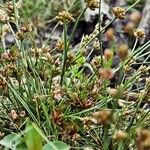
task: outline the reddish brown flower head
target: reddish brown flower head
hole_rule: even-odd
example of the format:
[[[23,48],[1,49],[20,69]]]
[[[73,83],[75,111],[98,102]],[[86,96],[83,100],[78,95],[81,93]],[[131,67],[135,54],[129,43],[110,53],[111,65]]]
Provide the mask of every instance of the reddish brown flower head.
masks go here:
[[[111,79],[114,75],[111,69],[101,69],[100,68],[99,73],[102,79],[107,80]]]
[[[110,40],[110,41],[114,39],[114,29],[113,28],[109,28],[106,32],[105,34],[108,40]]]
[[[113,51],[109,49],[105,49],[104,54],[105,59],[108,60],[112,59],[113,57]]]

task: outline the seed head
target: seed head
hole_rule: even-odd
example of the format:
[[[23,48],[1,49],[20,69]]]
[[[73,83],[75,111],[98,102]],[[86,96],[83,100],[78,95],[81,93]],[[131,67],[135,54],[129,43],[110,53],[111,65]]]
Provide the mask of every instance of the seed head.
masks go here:
[[[112,11],[116,18],[120,19],[122,19],[120,20],[125,19],[125,9],[117,6],[117,7],[112,8]]]
[[[104,56],[106,60],[109,60],[113,58],[113,51],[109,49],[106,49],[104,52]]]
[[[137,137],[138,135],[137,140],[137,148],[139,149],[150,148],[150,131],[146,129],[138,129],[137,132]]]
[[[124,32],[130,34],[128,35],[133,35],[134,27],[135,26],[133,22],[128,22],[124,27]]]
[[[116,131],[113,137],[113,139],[119,141],[119,140],[123,140],[127,138],[127,133],[123,131],[119,130],[117,131]]]
[[[106,32],[105,34],[108,40],[113,40],[114,36],[114,29],[113,28],[109,28]]]
[[[5,4],[5,8],[7,12],[7,13],[12,14],[10,13],[14,13],[14,7],[15,5],[15,9],[18,10],[20,7],[21,9],[22,3],[21,1],[15,2],[15,3],[14,5],[13,1],[11,1],[7,0]]]
[[[28,24],[30,25],[24,26],[21,27],[21,31],[25,33],[32,32],[33,31],[33,27],[32,24]]]
[[[85,2],[88,8],[92,9],[90,10],[96,10],[94,9],[99,8],[99,4],[98,0],[85,0]]]
[[[4,10],[0,9],[0,22],[5,22],[9,20],[9,18],[7,14]]]
[[[68,23],[75,20],[74,19],[72,16],[72,14],[70,14],[70,13],[66,11],[61,11],[63,12],[59,12],[58,16],[56,16],[56,20],[57,18],[61,23],[62,25],[64,22]]]
[[[138,38],[144,38],[145,36],[145,31],[142,29],[135,29],[134,32],[134,36]]]
[[[100,45],[99,40],[98,42],[97,40],[93,42],[93,47],[96,49],[100,49]]]
[[[135,11],[132,13],[131,14],[129,17],[130,20],[135,23],[139,23],[139,22],[141,19],[141,13],[137,11]]]
[[[64,41],[61,39],[59,39],[56,44],[57,51],[58,49],[61,53],[64,49]]]
[[[126,60],[126,59],[128,55],[128,49],[129,49],[127,44],[120,44],[118,48],[118,54],[119,58],[123,61]]]
[[[111,79],[114,75],[111,69],[101,69],[100,68],[99,73],[102,78],[102,79],[107,80]]]
[[[61,125],[63,121],[62,114],[61,116],[61,111],[59,110],[54,110],[51,115],[52,117],[53,122],[58,125]]]
[[[5,23],[2,27],[2,37],[4,37],[9,31],[10,33],[10,27],[6,24]]]
[[[111,115],[111,111],[108,109],[104,109],[97,112],[94,112],[92,115],[92,116],[95,121],[95,123],[100,124],[106,124],[110,121]]]

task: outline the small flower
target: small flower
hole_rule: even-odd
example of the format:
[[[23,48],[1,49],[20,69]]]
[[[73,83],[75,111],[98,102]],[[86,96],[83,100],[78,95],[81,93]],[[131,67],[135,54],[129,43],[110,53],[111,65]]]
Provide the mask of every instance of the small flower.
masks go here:
[[[72,14],[70,14],[70,13],[66,11],[61,11],[63,12],[59,12],[58,16],[56,16],[56,20],[57,18],[61,23],[62,25],[64,22],[68,23],[75,20],[74,19],[72,16]]]
[[[85,0],[85,2],[88,8],[92,9],[90,10],[96,10],[94,9],[99,8],[99,4],[98,0]]]
[[[5,21],[9,20],[9,18],[7,14],[4,10],[0,9],[0,21],[3,22],[7,22]]]
[[[120,19],[122,19],[120,20],[125,19],[125,9],[117,6],[117,7],[112,8],[112,11],[116,18]]]
[[[145,36],[145,31],[142,29],[135,29],[134,34],[135,37],[140,38],[144,38]]]
[[[119,140],[123,140],[127,138],[127,133],[123,131],[119,130],[117,131],[116,131],[113,137],[113,139],[119,141]]]

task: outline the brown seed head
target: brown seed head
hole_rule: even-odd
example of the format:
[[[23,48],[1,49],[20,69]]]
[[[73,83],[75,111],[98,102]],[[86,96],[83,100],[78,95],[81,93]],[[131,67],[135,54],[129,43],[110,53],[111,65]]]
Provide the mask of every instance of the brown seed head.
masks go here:
[[[128,49],[129,49],[127,44],[120,44],[118,48],[118,54],[119,58],[123,61],[126,60],[126,59],[128,55]]]
[[[125,9],[117,6],[117,7],[112,8],[112,11],[116,18],[121,19],[125,19]]]
[[[62,118],[63,120],[61,113],[61,111],[59,110],[55,110],[52,112],[52,116],[51,114],[53,122],[58,125],[61,125],[63,121]]]
[[[113,28],[109,28],[106,32],[105,34],[108,40],[113,40],[114,38],[114,29]]]
[[[115,132],[113,138],[115,140],[120,141],[118,140],[123,140],[127,138],[127,133],[123,131],[119,130]]]
[[[137,132],[137,137],[138,135],[137,140],[137,147],[141,149],[144,148],[142,149],[146,148],[150,148],[150,131],[146,129],[138,129]]]
[[[99,1],[97,0],[85,0],[85,2],[88,8],[92,9],[90,10],[96,10],[94,9],[99,8]]]
[[[113,51],[109,49],[105,49],[104,54],[105,59],[108,60],[112,59],[113,57]]]
[[[99,73],[102,78],[102,79],[107,80],[111,79],[114,75],[111,69],[101,69],[100,68]]]
[[[58,16],[55,18],[58,19],[61,23],[62,25],[64,22],[68,23],[75,20],[74,19],[72,16],[72,14],[70,14],[70,13],[66,11],[61,11],[63,12],[59,12]]]
[[[134,36],[138,38],[144,38],[145,36],[145,31],[142,29],[135,29],[134,32]]]
[[[32,32],[33,31],[33,27],[32,24],[28,24],[30,25],[23,26],[21,27],[21,31],[25,33]]]
[[[137,24],[137,22],[138,24],[141,19],[141,13],[138,11],[134,11],[134,12],[130,14],[129,19],[133,22]]]
[[[57,51],[58,49],[61,53],[64,49],[64,41],[61,39],[59,39],[56,44]]]
[[[130,34],[128,35],[133,35],[134,28],[135,26],[133,22],[128,22],[124,27],[124,32]]]
[[[111,117],[111,111],[108,109],[104,109],[97,112],[94,112],[92,115],[92,116],[95,121],[95,123],[100,124],[106,124],[110,121]]]
[[[91,65],[95,68],[99,68],[101,66],[99,57],[94,57],[91,62]]]
[[[98,42],[97,40],[93,42],[93,47],[96,49],[100,49],[100,45],[99,40]]]
[[[22,2],[21,1],[15,2],[15,3],[14,5],[13,1],[11,1],[7,0],[5,4],[5,8],[7,12],[7,13],[12,14],[10,13],[14,13],[14,8],[17,10],[17,9],[21,8],[22,4]],[[16,7],[14,7],[14,6],[15,6]]]
[[[3,53],[2,53],[0,58],[1,58],[2,61],[9,61],[10,59],[10,52],[8,51]]]

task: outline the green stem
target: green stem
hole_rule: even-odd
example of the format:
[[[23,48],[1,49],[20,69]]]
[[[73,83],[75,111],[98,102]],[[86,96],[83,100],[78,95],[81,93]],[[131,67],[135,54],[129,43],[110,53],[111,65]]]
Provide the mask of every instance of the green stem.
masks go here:
[[[138,41],[138,38],[136,38],[134,45],[131,51],[132,52],[134,52],[135,49]]]
[[[67,54],[68,50],[67,43],[67,26],[65,21],[64,23],[64,49],[63,58],[62,71],[61,76],[60,85],[62,86],[65,72],[66,68]]]
[[[60,22],[58,22],[55,26],[51,32],[51,33],[48,38],[44,43],[45,47],[47,47],[45,46],[49,43],[48,42],[53,34],[57,27],[59,26]]]
[[[138,111],[140,107],[144,97],[142,97],[139,101],[137,105],[136,109],[132,117],[130,122],[129,123],[128,127],[126,129],[127,133],[129,130],[132,126],[134,122],[134,120],[136,117]]]
[[[103,56],[102,43],[102,38],[101,25],[101,0],[100,0],[99,5],[99,41],[100,49],[101,63],[102,68],[103,66]]]
[[[85,7],[80,14],[75,22],[75,24],[73,28],[72,32],[70,36],[70,40],[69,41],[71,42],[75,33],[79,22],[81,18],[85,11],[86,11],[87,7]]]
[[[82,50],[90,44],[99,34],[98,32],[97,34],[90,39],[81,49]],[[113,18],[105,27],[104,26],[100,32],[102,32],[113,23],[116,19],[117,18]]]
[[[142,0],[137,0],[135,3],[128,8],[127,8],[125,12],[129,11],[129,10],[135,6],[135,5],[141,1]]]

